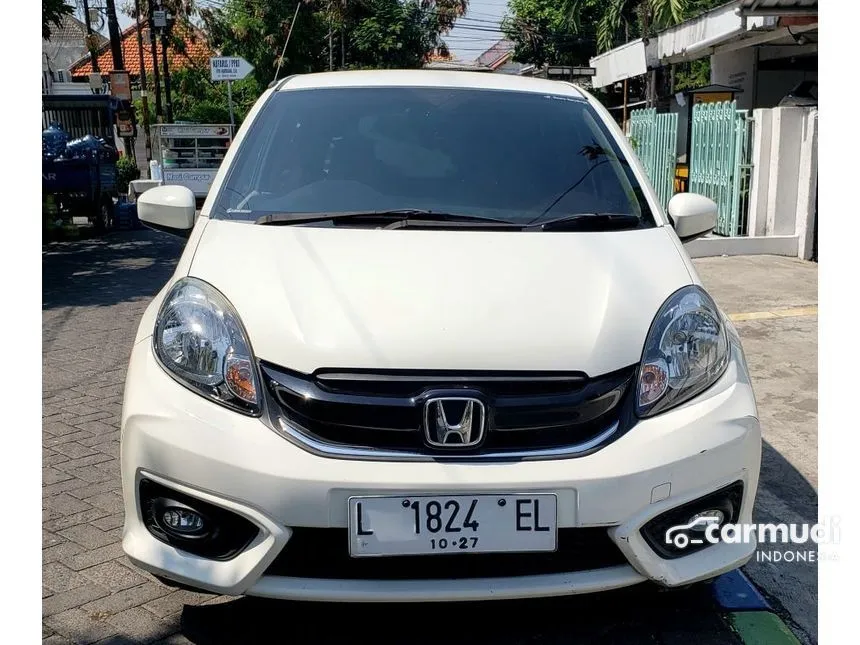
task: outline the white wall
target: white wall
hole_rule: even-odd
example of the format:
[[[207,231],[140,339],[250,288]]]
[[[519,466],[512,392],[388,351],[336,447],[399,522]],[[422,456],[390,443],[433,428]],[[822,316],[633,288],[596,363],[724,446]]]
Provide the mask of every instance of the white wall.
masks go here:
[[[70,82],[53,82],[50,89],[50,94],[61,95],[92,95],[93,93],[88,83]]]
[[[738,109],[752,109],[754,100],[755,62],[755,48],[748,47],[743,49],[711,56],[711,83],[740,88],[743,91],[735,96]]]
[[[811,258],[817,180],[818,110],[814,108],[774,108],[753,110],[754,121],[749,226],[749,236],[797,236],[798,256],[804,259]]]
[[[678,159],[682,161],[687,164],[690,160],[686,158],[687,152],[688,137],[689,117],[689,96],[685,97],[685,103],[682,107],[677,100],[677,96],[671,98],[668,112],[678,114],[678,132],[676,142],[676,155]]]

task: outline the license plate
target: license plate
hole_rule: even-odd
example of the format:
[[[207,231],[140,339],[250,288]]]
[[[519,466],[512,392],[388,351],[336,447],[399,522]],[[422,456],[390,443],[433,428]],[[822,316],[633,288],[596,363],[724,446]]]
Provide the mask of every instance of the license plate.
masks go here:
[[[555,551],[557,538],[556,494],[511,494],[504,495],[349,497],[349,550],[352,557],[372,556]]]

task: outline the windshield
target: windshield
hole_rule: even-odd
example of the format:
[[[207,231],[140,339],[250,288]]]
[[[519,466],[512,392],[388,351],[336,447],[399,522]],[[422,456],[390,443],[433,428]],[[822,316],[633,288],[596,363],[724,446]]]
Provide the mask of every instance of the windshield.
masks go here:
[[[648,205],[627,161],[592,107],[585,100],[527,92],[425,87],[307,89],[275,92],[252,124],[237,153],[211,212],[212,218],[254,221],[271,213],[325,213],[411,209],[464,214],[523,224],[574,214],[608,213],[637,216],[645,227],[654,224]]]

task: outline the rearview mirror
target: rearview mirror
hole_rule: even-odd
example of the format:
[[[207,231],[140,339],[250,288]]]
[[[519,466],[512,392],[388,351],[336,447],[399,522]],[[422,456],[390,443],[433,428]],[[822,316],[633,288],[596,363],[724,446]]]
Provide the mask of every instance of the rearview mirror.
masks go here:
[[[707,234],[713,230],[717,223],[718,207],[714,201],[702,195],[691,193],[677,193],[670,199],[667,209],[671,222],[682,243],[686,243]]]
[[[137,201],[137,209],[139,221],[154,229],[185,237],[189,235],[195,221],[196,205],[195,197],[192,191],[186,187],[182,186],[168,185],[170,186],[157,186],[149,189],[140,196]]]

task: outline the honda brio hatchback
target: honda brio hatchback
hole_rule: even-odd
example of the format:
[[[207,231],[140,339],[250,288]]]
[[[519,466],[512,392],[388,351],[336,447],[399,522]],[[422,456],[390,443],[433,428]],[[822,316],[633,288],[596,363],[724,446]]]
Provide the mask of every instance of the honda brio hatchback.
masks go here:
[[[121,455],[125,519],[122,548],[134,564],[168,581],[217,593],[326,601],[451,601],[563,595],[613,589],[649,580],[671,588],[713,578],[748,561],[756,544],[700,539],[712,527],[750,521],[760,468],[760,428],[745,359],[734,327],[701,284],[683,244],[714,228],[717,206],[700,195],[677,194],[663,210],[634,151],[605,109],[589,94],[569,83],[502,75],[423,70],[326,73],[296,76],[275,83],[259,98],[235,137],[198,215],[190,190],[163,185],[143,193],[137,208],[144,224],[188,237],[174,274],[144,313],[132,350],[124,396]]]

